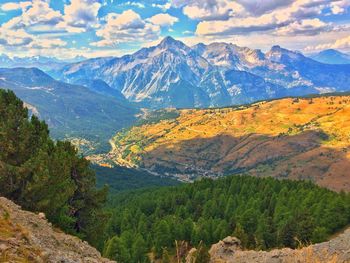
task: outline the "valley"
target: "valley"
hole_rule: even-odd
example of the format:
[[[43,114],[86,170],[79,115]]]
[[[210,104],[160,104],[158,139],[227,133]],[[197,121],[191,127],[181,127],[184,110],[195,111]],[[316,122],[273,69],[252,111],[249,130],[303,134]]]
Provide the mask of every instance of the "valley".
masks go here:
[[[108,139],[112,136],[115,131],[132,124],[136,119],[135,115],[139,112],[138,108],[126,101],[124,97],[118,98],[101,94],[93,91],[85,86],[75,85],[57,81],[39,69],[33,68],[2,68],[0,71],[0,89],[9,89],[13,91],[25,102],[27,107],[31,113],[46,121],[51,130],[52,135],[57,139],[69,138],[87,154],[91,152],[102,152],[108,150]]]
[[[350,263],[350,0],[291,0],[285,1],[215,0],[0,0],[0,263],[292,263]]]
[[[159,121],[155,123],[140,125],[117,133],[115,137],[111,140],[112,148],[111,152],[101,157],[107,160],[112,161],[117,164],[145,168],[161,174],[166,174],[174,176],[182,180],[191,181],[198,177],[216,177],[220,175],[247,173],[260,177],[269,176],[292,179],[306,179],[335,190],[350,190],[348,170],[350,166],[349,156],[350,144],[350,96],[339,94],[305,98],[288,98],[277,100],[259,102],[249,105],[226,108],[187,110],[178,110],[179,117]]]

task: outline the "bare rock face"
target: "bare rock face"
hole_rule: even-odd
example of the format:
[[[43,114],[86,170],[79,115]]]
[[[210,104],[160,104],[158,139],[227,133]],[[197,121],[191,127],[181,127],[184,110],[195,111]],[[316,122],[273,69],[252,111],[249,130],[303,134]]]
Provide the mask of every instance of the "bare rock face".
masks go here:
[[[216,244],[212,245],[211,249],[209,251],[210,255],[214,255],[219,258],[224,258],[226,254],[227,255],[231,255],[235,253],[236,251],[240,251],[241,249],[241,244],[240,240],[235,237],[227,236],[229,237],[227,237],[220,241]]]
[[[8,199],[0,197],[0,262],[19,262],[76,263],[110,263],[115,262],[101,257],[100,253],[86,242],[76,237],[66,234],[55,228],[45,219],[45,215],[40,213],[38,215],[31,212],[25,211]]]
[[[211,256],[211,263],[324,263],[350,263],[350,228],[330,241],[313,245],[300,249],[295,250],[287,248],[279,249],[275,249],[268,252],[266,251],[245,251],[241,249],[239,239],[232,237],[227,237],[223,240],[212,246],[209,252]]]

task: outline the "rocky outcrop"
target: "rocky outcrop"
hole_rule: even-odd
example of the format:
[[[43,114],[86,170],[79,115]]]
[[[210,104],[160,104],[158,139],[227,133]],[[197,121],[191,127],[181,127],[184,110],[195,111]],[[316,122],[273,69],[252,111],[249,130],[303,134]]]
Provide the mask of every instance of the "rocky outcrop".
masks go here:
[[[54,263],[58,262],[63,263],[102,263],[115,262],[102,258],[99,252],[94,248],[90,246],[87,242],[83,241],[76,237],[64,233],[50,224],[45,218],[44,213],[35,214],[31,212],[25,211],[8,199],[0,197],[0,262],[50,262]]]
[[[350,228],[330,241],[313,245],[300,249],[295,250],[287,248],[279,249],[275,249],[271,251],[248,251],[242,250],[238,239],[233,237],[228,237],[212,246],[209,252],[211,256],[211,263],[305,263],[303,262],[312,263],[330,263],[328,262],[337,263],[343,263],[350,262]]]

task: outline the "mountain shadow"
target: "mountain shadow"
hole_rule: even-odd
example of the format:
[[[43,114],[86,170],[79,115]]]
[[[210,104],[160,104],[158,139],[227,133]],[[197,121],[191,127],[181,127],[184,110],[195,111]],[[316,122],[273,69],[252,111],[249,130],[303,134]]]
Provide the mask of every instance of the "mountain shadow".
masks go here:
[[[261,177],[268,176],[300,180],[310,180],[319,185],[335,190],[350,190],[350,147],[339,148],[333,148],[326,146],[325,142],[329,139],[327,134],[321,131],[306,131],[295,135],[281,134],[277,136],[270,136],[259,134],[251,134],[240,137],[235,137],[225,134],[207,138],[197,138],[180,142],[175,145],[163,144],[151,151],[142,153],[140,165],[145,168],[161,173],[167,173],[185,180],[190,180],[202,176],[216,177],[222,175],[228,175],[244,173]]]

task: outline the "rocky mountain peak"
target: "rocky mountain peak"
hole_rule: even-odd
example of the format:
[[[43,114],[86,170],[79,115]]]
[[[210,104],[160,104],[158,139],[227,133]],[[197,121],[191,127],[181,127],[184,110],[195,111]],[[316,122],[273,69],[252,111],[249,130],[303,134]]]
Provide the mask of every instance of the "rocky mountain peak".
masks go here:
[[[176,40],[170,36],[167,36],[161,41],[157,47],[160,48],[164,49],[175,48],[180,48],[180,49],[184,48],[188,48],[183,42]]]

